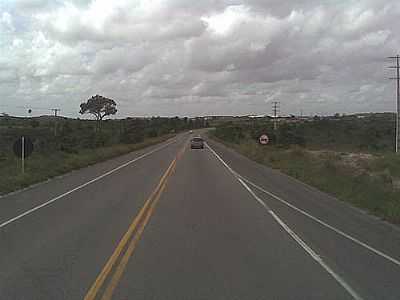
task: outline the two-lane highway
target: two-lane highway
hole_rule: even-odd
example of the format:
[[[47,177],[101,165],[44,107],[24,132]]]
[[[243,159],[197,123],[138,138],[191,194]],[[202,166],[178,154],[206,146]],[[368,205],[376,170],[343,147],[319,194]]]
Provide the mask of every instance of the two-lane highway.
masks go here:
[[[174,140],[72,173],[35,187],[0,199],[0,295],[0,299],[241,299],[400,299],[400,232],[397,228],[379,221],[332,198],[252,161],[211,140],[205,150],[192,150],[186,145],[191,135],[181,134]]]
[[[168,142],[84,169],[35,187],[0,199],[0,299],[82,299],[90,286],[128,227],[132,219],[139,211],[157,184],[170,163],[187,138],[179,135],[177,140]],[[32,212],[9,223],[8,221],[31,211]]]

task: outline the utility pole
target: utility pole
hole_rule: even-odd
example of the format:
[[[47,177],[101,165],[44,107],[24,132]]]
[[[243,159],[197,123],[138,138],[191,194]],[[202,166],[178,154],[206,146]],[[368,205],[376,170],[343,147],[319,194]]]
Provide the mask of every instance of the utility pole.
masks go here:
[[[272,101],[273,108],[274,124],[274,129],[276,132],[277,128],[277,117],[279,113],[279,103],[278,101],[274,101],[273,103]]]
[[[391,68],[396,69],[396,77],[391,78],[389,79],[396,80],[397,84],[397,90],[396,94],[397,98],[396,100],[397,105],[396,120],[396,131],[395,148],[395,152],[398,153],[399,149],[399,134],[400,134],[399,130],[400,120],[399,121],[400,113],[400,55],[389,57],[391,59],[395,59],[395,61],[396,65],[388,67]]]
[[[60,110],[61,109],[55,108],[54,109],[50,109],[54,112],[55,121],[54,119],[54,136],[57,136],[57,115]]]

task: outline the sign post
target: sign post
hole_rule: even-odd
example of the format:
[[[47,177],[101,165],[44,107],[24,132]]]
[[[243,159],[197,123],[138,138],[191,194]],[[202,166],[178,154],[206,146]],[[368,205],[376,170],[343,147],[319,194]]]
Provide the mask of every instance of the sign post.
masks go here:
[[[22,136],[14,142],[13,149],[15,155],[19,158],[21,158],[21,169],[23,175],[25,172],[25,158],[26,158],[32,154],[34,147],[33,143],[29,137]]]
[[[25,159],[25,138],[26,137],[22,136],[21,141],[21,154],[22,170],[22,174],[24,174],[25,170],[25,165],[24,167]]]

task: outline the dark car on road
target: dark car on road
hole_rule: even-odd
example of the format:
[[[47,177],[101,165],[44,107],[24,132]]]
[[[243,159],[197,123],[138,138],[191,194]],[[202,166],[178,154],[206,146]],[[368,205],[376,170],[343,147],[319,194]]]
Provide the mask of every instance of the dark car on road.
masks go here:
[[[204,147],[204,140],[200,137],[195,137],[191,139],[191,149],[203,149]]]

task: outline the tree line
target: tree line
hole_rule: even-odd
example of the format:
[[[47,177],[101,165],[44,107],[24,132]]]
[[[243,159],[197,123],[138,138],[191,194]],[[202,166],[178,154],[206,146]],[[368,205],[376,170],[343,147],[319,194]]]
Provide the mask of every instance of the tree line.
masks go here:
[[[61,117],[47,116],[27,118],[20,118],[8,116],[0,116],[0,131],[1,135],[0,144],[0,155],[11,152],[11,146],[15,140],[22,135],[28,136],[33,140],[35,147],[35,152],[48,153],[55,151],[60,151],[70,153],[77,153],[81,149],[93,148],[109,146],[117,144],[129,144],[142,142],[147,138],[157,137],[163,135],[176,133],[181,131],[205,127],[209,126],[208,122],[203,118],[172,117],[174,118],[162,117],[140,118],[130,117],[123,119],[106,119],[117,113],[117,105],[116,101],[99,95],[95,95],[80,105],[80,114],[91,114],[95,117],[94,120],[86,119],[74,119]],[[56,125],[56,136],[54,129]]]

